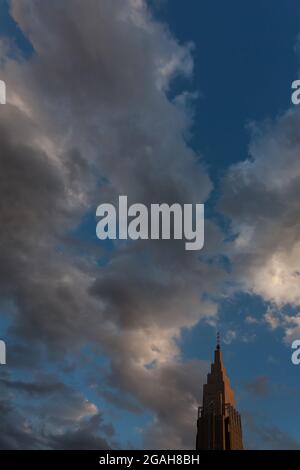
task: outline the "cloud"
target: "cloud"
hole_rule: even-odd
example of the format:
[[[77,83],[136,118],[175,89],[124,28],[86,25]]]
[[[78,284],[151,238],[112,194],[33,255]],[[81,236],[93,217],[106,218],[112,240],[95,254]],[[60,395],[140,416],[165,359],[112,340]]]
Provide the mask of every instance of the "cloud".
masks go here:
[[[9,401],[4,400],[0,400],[0,408],[1,422],[0,427],[1,431],[0,436],[0,450],[7,450],[24,449],[35,448],[40,448],[42,441],[38,436],[33,433],[31,428],[26,419],[16,411]]]
[[[81,426],[77,429],[72,431],[68,431],[55,435],[49,436],[48,438],[52,449],[59,450],[79,450],[77,449],[86,450],[109,450],[110,448],[105,438],[97,436],[98,427],[98,423],[94,424],[92,418],[88,423]]]
[[[231,329],[230,329],[228,330],[227,330],[224,336],[224,338],[223,340],[226,345],[230,344],[236,339],[237,335],[236,331]]]
[[[180,241],[165,243],[161,241],[115,244],[105,267],[100,267],[98,261],[106,249],[102,244],[77,244],[72,235],[87,214],[101,202],[116,202],[118,194],[127,194],[130,202],[152,203],[159,202],[205,202],[210,195],[212,184],[200,157],[185,143],[192,117],[185,92],[172,100],[167,97],[173,79],[180,75],[189,79],[193,72],[192,44],[180,45],[165,26],[154,20],[144,1],[122,0],[113,2],[109,0],[65,1],[63,7],[58,0],[49,3],[30,0],[26,3],[12,0],[11,14],[33,47],[32,55],[24,60],[19,54],[7,54],[7,47],[2,47],[1,73],[7,84],[7,104],[0,118],[1,171],[0,210],[1,233],[0,238],[0,295],[3,302],[10,301],[12,325],[9,332],[33,348],[46,348],[49,359],[63,362],[64,354],[77,352],[83,345],[94,343],[97,354],[104,353],[111,361],[111,376],[101,378],[112,382],[116,393],[124,391],[153,413],[156,419],[145,435],[145,445],[152,445],[157,429],[169,430],[168,442],[160,441],[169,447],[193,447],[192,430],[195,421],[199,387],[203,370],[198,363],[182,363],[177,341],[182,327],[192,327],[202,318],[216,316],[217,304],[211,300],[224,281],[225,271],[210,259],[222,248],[222,234],[212,222],[207,222],[205,253],[187,253]],[[83,427],[65,431],[60,441],[53,437],[56,446],[77,442]],[[34,394],[33,384],[14,381],[7,385]],[[80,409],[72,406],[67,419],[75,423],[81,418]],[[83,413],[96,411],[86,403]],[[59,418],[51,407],[53,422]],[[63,416],[69,408],[63,403]],[[191,380],[186,373],[187,369],[194,376]],[[41,387],[40,396],[47,394]]]
[[[299,294],[299,275],[297,267],[299,263],[299,213],[298,209],[300,168],[298,156],[299,152],[299,132],[300,115],[298,109],[293,108],[277,118],[275,122],[251,126],[252,134],[248,159],[231,167],[224,181],[220,208],[231,219],[232,231],[237,235],[229,250],[239,284],[242,288],[260,295],[266,300],[274,303],[278,307],[287,304],[298,305],[300,301]]]
[[[260,417],[245,411],[243,413],[243,420],[246,426],[247,432],[247,438],[246,449],[269,450],[296,450],[300,449],[300,442],[288,433],[274,425],[268,425],[261,421]]]
[[[259,322],[260,321],[256,318],[250,315],[248,315],[247,317],[246,315],[245,322],[245,323],[250,324],[258,324]]]
[[[167,201],[202,201],[208,197],[212,185],[203,167],[181,136],[190,124],[186,114],[167,99],[156,78],[162,76],[170,81],[175,73],[192,73],[189,48],[179,46],[170,33],[152,19],[143,2],[118,2],[118,8],[105,0],[100,11],[98,2],[91,0],[83,7],[81,2],[67,2],[62,11],[58,1],[49,6],[33,1],[27,6],[12,1],[13,16],[33,44],[34,54],[27,62],[6,61],[3,72],[12,90],[6,110],[3,135],[5,155],[3,159],[3,178],[8,174],[9,187],[2,197],[16,198],[14,212],[11,206],[3,216],[7,229],[5,233],[14,233],[4,251],[7,295],[13,295],[19,310],[20,330],[49,342],[76,344],[76,338],[93,339],[95,334],[94,324],[101,320],[103,329],[106,322],[133,327],[170,325],[171,311],[173,324],[171,330],[197,322],[201,315],[212,315],[216,309],[214,304],[201,301],[201,295],[215,289],[214,284],[224,276],[220,268],[199,262],[196,255],[187,256],[181,249],[181,243],[153,243],[149,248],[143,243],[136,243],[134,247],[117,246],[111,262],[105,270],[95,269],[95,258],[92,263],[67,256],[66,250],[58,252],[57,246],[67,230],[75,228],[83,214],[104,197],[114,199],[117,193],[125,192],[132,199],[144,202]],[[215,226],[208,224],[207,230],[213,240],[211,248],[222,239]],[[94,172],[95,166],[110,183],[100,190]],[[176,312],[174,307],[181,298],[182,306],[186,300],[189,312]],[[54,55],[47,45],[50,39],[59,44]],[[12,133],[18,124],[18,137],[15,142]],[[148,263],[142,267],[141,256],[144,252]],[[149,295],[154,288],[156,296]]]
[[[258,377],[257,377],[252,381],[245,384],[245,387],[246,391],[258,397],[264,397],[268,395],[270,390],[270,387],[269,378],[265,376],[260,376]]]
[[[299,201],[300,173],[299,156],[300,144],[299,137],[300,113],[297,106],[289,109],[273,121],[251,125],[251,139],[249,147],[249,158],[230,167],[223,183],[223,189],[219,207],[230,220],[233,242],[227,245],[227,253],[232,263],[235,288],[259,295],[269,304],[262,320],[266,322],[272,330],[282,328],[284,341],[288,344],[299,335],[299,317],[297,310],[300,303],[299,290],[300,232]]]
[[[272,330],[278,329],[282,329],[284,332],[284,340],[289,346],[295,339],[299,339],[300,333],[300,313],[283,313],[282,311],[274,309],[275,310],[268,309],[264,316],[265,321]]]
[[[272,330],[274,330],[280,326],[280,318],[276,312],[277,311],[271,311],[273,310],[269,307],[263,317],[264,320]]]
[[[109,439],[117,445],[114,439],[114,428],[103,420],[103,416],[95,404],[86,400],[79,392],[50,376],[46,376],[42,379],[29,382],[13,380],[5,373],[1,380],[0,411],[1,416],[0,425],[0,449],[59,449],[63,448],[70,449],[80,448],[87,449],[110,449]]]
[[[268,376],[261,375],[256,377],[250,381],[244,383],[243,386],[246,391],[247,392],[257,398],[261,398],[262,399],[267,397],[275,399],[275,395],[279,394],[285,397],[292,395],[297,393],[296,389],[290,388],[287,384],[273,383]]]
[[[118,383],[135,395],[146,410],[155,410],[155,416],[152,422],[143,430],[144,448],[161,449],[183,448],[192,449],[195,441],[197,409],[201,401],[202,387],[208,371],[208,362],[195,360],[183,362],[167,362],[157,367],[142,368],[137,365],[133,366],[129,362],[126,370],[121,370],[118,364],[114,364],[110,378],[110,384],[114,385]]]
[[[26,382],[18,380],[10,380],[6,378],[0,378],[1,384],[9,388],[9,389],[21,391],[25,392],[31,395],[37,395],[39,396],[46,395],[58,392],[63,392],[67,390],[67,388],[65,384],[61,382],[50,380],[47,378],[43,380],[39,381],[31,382]]]

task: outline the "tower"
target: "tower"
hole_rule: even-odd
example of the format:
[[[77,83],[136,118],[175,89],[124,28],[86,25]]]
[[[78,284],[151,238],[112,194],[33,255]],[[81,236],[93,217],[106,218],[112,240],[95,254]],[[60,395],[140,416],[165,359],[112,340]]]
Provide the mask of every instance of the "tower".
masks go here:
[[[203,387],[203,401],[202,406],[198,410],[196,450],[243,450],[241,418],[236,408],[234,394],[222,360],[222,354],[220,346],[220,337],[218,332],[217,339],[217,344],[214,353],[214,361],[211,365],[211,370],[207,377],[207,382]]]

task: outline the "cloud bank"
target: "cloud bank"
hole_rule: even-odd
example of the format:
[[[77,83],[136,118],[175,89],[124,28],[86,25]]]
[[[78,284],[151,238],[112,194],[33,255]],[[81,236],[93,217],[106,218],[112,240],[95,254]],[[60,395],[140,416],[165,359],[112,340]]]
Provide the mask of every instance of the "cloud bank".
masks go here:
[[[33,347],[46,347],[48,358],[63,362],[65,353],[74,353],[87,344],[93,344],[98,354],[104,354],[110,359],[110,372],[101,379],[121,393],[131,393],[141,406],[151,411],[154,417],[145,432],[144,446],[189,447],[193,441],[196,410],[206,365],[200,361],[182,361],[179,344],[181,327],[190,328],[202,318],[214,316],[218,308],[212,300],[225,275],[221,267],[206,260],[218,252],[222,238],[214,223],[206,223],[206,254],[186,254],[181,241],[166,244],[162,241],[115,244],[104,267],[99,261],[107,253],[104,245],[80,242],[73,235],[84,219],[100,202],[114,202],[119,194],[127,194],[130,203],[181,202],[206,202],[213,187],[201,159],[185,142],[192,119],[185,99],[169,97],[171,84],[177,76],[191,78],[193,71],[192,44],[180,45],[165,26],[154,20],[145,3],[140,0],[67,1],[40,2],[31,0],[27,2],[11,1],[11,14],[33,48],[32,56],[25,59],[6,41],[2,43],[1,73],[8,86],[6,106],[0,117],[1,171],[0,218],[3,229],[0,236],[0,291],[3,304],[13,319],[10,332]],[[78,442],[83,428],[77,427],[57,436],[48,435],[47,446],[58,449],[65,442]],[[43,444],[33,440],[23,446],[36,447]]]

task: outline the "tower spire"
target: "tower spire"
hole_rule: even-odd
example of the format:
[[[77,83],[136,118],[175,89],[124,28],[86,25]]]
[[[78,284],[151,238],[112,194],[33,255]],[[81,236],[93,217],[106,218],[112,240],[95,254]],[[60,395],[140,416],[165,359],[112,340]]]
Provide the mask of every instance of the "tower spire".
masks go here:
[[[220,333],[218,330],[216,338],[216,349],[219,350],[220,350]]]
[[[222,358],[222,353],[220,349],[220,334],[218,331],[217,336],[216,348],[214,352],[214,361],[211,365],[211,369],[207,376],[207,382],[203,386],[203,396],[202,407],[199,407],[197,426],[196,450],[207,449],[221,449],[226,450],[243,449],[242,432],[241,418],[236,408],[234,393],[231,387],[229,379]]]

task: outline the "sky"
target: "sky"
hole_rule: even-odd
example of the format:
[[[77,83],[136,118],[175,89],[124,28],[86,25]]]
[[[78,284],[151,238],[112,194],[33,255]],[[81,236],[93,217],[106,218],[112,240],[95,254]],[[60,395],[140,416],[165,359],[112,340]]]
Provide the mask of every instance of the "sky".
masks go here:
[[[0,106],[0,338],[7,343],[7,364],[0,366],[0,449],[152,449],[192,449],[195,443],[197,410],[215,346],[217,330],[221,333],[223,357],[242,417],[245,447],[251,449],[300,449],[298,395],[300,390],[299,367],[291,363],[291,342],[300,338],[299,288],[300,238],[299,188],[300,112],[291,102],[291,83],[299,77],[300,4],[295,0],[210,1],[206,0],[91,0],[13,1],[0,0],[0,78],[7,83],[7,104]],[[129,202],[154,203],[205,203],[205,244],[200,252],[186,252],[183,241],[100,241],[96,236],[96,207],[102,202],[116,202],[119,194],[127,194]]]

